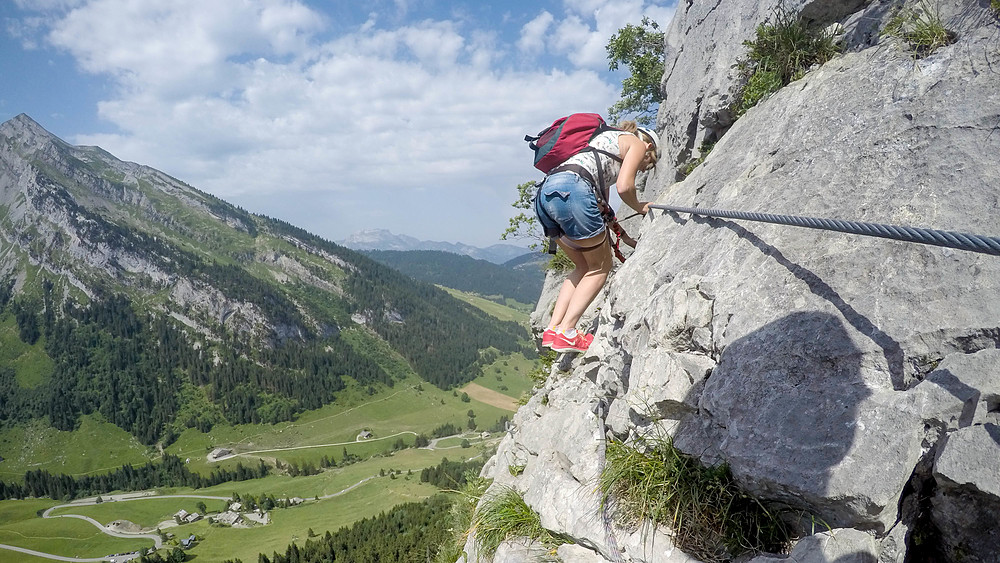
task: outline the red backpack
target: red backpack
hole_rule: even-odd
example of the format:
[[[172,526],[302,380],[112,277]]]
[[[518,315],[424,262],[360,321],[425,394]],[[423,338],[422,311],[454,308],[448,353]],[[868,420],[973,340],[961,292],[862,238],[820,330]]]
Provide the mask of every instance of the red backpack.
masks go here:
[[[534,136],[526,135],[525,140],[534,152],[534,166],[545,174],[549,174],[571,157],[581,152],[588,151],[593,153],[596,159],[599,152],[621,163],[621,156],[588,146],[590,142],[598,135],[607,131],[620,130],[607,124],[599,114],[591,113],[575,113],[557,120],[551,125]],[[618,224],[613,210],[609,205],[600,162],[598,159],[597,168],[599,177],[595,178],[583,167],[571,164],[566,167],[586,178],[594,189],[603,217],[620,242],[624,231]],[[561,229],[556,228],[555,231],[545,230],[545,234],[550,240],[548,253],[556,254],[555,239],[563,235]],[[619,242],[615,242],[612,247],[616,256],[624,263],[625,259],[619,249]]]
[[[547,174],[572,156],[588,148],[591,140],[602,132],[616,129],[607,124],[600,115],[593,113],[575,113],[557,120],[550,126],[540,132],[535,136],[526,135],[525,140],[534,152],[534,167]],[[609,155],[616,159],[620,161],[618,155]]]

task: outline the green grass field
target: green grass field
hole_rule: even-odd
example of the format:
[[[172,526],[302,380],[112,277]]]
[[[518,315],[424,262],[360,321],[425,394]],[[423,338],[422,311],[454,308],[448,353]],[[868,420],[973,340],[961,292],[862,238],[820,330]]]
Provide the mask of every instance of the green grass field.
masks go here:
[[[226,483],[206,489],[165,489],[159,493],[230,497],[234,494],[306,498],[304,505],[271,511],[272,524],[245,529],[214,528],[205,520],[166,530],[181,538],[196,534],[204,540],[189,552],[199,563],[209,563],[235,558],[254,563],[259,552],[284,551],[290,542],[305,543],[310,527],[318,536],[377,514],[400,503],[420,500],[437,492],[435,488],[419,482],[420,470],[440,463],[441,459],[462,460],[480,456],[497,438],[484,442],[476,434],[439,441],[437,450],[413,449],[415,434],[426,434],[448,422],[464,430],[471,409],[481,431],[512,411],[473,400],[463,403],[460,393],[442,390],[420,380],[402,363],[392,369],[400,381],[369,396],[365,386],[350,384],[334,404],[302,414],[294,421],[271,425],[216,425],[208,434],[189,428],[164,451],[184,458],[192,470],[206,474],[218,467],[232,468],[239,464],[276,463],[318,466],[325,455],[341,465],[312,476],[291,477],[281,472],[252,481]],[[41,421],[0,429],[0,479],[19,482],[27,470],[44,469],[57,474],[94,474],[113,470],[128,462],[137,466],[158,457],[157,450],[140,445],[130,434],[95,415],[82,416],[79,428],[70,432],[58,432]],[[120,539],[105,535],[89,523],[72,518],[41,519],[36,513],[61,502],[49,500],[0,501],[0,542],[65,556],[98,557],[148,546],[148,539]],[[196,511],[200,499],[212,512],[223,508],[222,500],[183,498],[159,498],[57,509],[56,514],[82,514],[106,524],[114,520],[128,520],[146,528],[170,519],[177,510]],[[535,363],[516,353],[499,357],[474,383],[515,399],[534,385],[528,375]],[[20,344],[13,319],[0,317],[0,363],[18,363],[18,381],[26,385],[41,383],[47,371],[35,348]],[[487,300],[466,294],[463,298],[499,318],[524,322],[527,315]],[[46,559],[0,549],[0,561],[7,563],[38,563]],[[242,455],[211,464],[206,455],[216,447],[228,447]],[[361,430],[372,431],[373,439],[355,441]],[[343,465],[344,451],[362,460]],[[392,451],[400,438],[407,449]],[[384,357],[392,351],[378,349],[371,352]],[[459,447],[466,438],[472,447]]]
[[[52,511],[51,515],[74,514],[88,516],[106,525],[117,520],[127,520],[138,525],[143,528],[154,528],[162,522],[172,520],[173,514],[183,509],[189,513],[200,512],[196,504],[203,502],[210,513],[223,511],[226,506],[226,501],[207,499],[185,498],[158,498],[154,497],[146,499],[110,502],[95,505],[68,507],[63,507]],[[201,491],[192,491],[191,494],[201,494]]]
[[[437,286],[446,291],[454,297],[470,304],[503,321],[512,321],[526,324],[528,320],[529,314],[523,311],[490,300],[474,294],[441,286]],[[523,309],[525,305],[514,302],[518,306]]]
[[[130,551],[152,545],[149,539],[114,538],[103,533],[93,525],[78,519],[62,518],[49,520],[38,517],[36,513],[59,503],[49,500],[0,501],[0,543],[68,557],[99,557],[110,554]],[[8,563],[51,561],[37,557],[6,550],[0,550],[0,561]]]
[[[327,531],[335,531],[365,517],[372,517],[401,503],[421,500],[435,493],[436,489],[429,485],[419,483],[419,476],[415,475],[408,478],[400,477],[395,479],[381,478],[371,481],[337,498],[318,501],[311,501],[299,506],[271,511],[272,520],[270,525],[246,529],[212,527],[199,521],[191,532],[206,538],[189,552],[197,557],[196,561],[217,562],[230,558],[239,558],[245,563],[256,562],[261,551],[269,555],[275,551],[283,552],[290,543],[304,544],[311,528],[316,535],[323,535]]]
[[[318,535],[347,526],[359,519],[374,516],[402,502],[418,501],[436,493],[436,488],[419,482],[420,469],[438,464],[444,456],[452,460],[463,460],[484,454],[480,446],[458,450],[438,451],[407,449],[387,457],[377,457],[307,477],[272,476],[252,481],[228,483],[205,489],[165,489],[162,494],[231,497],[235,491],[242,496],[269,494],[276,498],[299,497],[306,501],[303,505],[270,511],[271,524],[247,529],[214,528],[206,520],[164,529],[178,538],[194,534],[205,539],[189,552],[205,563],[238,557],[245,562],[256,561],[258,552],[282,551],[292,542],[304,543],[310,528]],[[0,542],[65,556],[96,556],[126,551],[148,544],[148,540],[130,540],[95,536],[100,533],[94,526],[75,519],[41,519],[35,513],[60,503],[50,500],[0,501]],[[98,505],[65,507],[54,510],[52,514],[75,514],[89,516],[104,524],[117,520],[127,520],[148,528],[171,518],[178,510],[196,511],[198,501],[204,502],[211,513],[220,510],[226,502],[212,499],[154,498],[103,503]],[[39,558],[0,550],[0,560],[7,562],[35,561]],[[315,499],[346,491],[331,498]],[[394,479],[389,472],[399,472]],[[383,469],[387,475],[378,476]]]
[[[512,354],[498,359],[490,365],[484,367],[482,375],[473,382],[479,385],[517,399],[524,393],[532,390],[535,382],[528,376],[536,367],[538,360],[529,360],[521,354]]]
[[[261,458],[300,465],[307,462],[317,465],[325,455],[340,463],[344,451],[363,458],[390,451],[397,440],[402,439],[406,445],[412,445],[416,434],[427,434],[440,425],[451,423],[465,429],[468,409],[474,410],[480,428],[493,426],[502,415],[512,416],[513,412],[475,401],[463,402],[450,391],[444,391],[415,379],[409,379],[373,396],[360,396],[343,404],[330,405],[304,414],[297,420],[273,425],[216,426],[208,435],[189,428],[167,451],[189,461],[191,469],[206,474],[216,467],[233,468],[238,463]],[[225,447],[246,455],[211,464],[206,456],[215,447]],[[356,436],[365,428],[373,433],[374,439],[357,442]]]
[[[8,311],[0,315],[0,366],[11,366],[15,371],[17,381],[22,387],[33,388],[45,382],[50,376],[54,368],[53,364],[44,350],[44,340],[41,339],[33,345],[28,345],[21,341],[13,314]]]
[[[215,447],[229,447],[238,452],[259,451],[254,457],[299,464],[308,462],[318,465],[324,455],[340,461],[345,447],[350,454],[365,457],[391,450],[397,439],[401,437],[406,445],[413,445],[414,433],[430,434],[431,430],[448,422],[465,429],[468,409],[474,410],[479,428],[486,429],[504,415],[512,416],[512,412],[475,401],[464,403],[450,391],[444,391],[415,378],[409,378],[370,396],[357,386],[345,392],[337,403],[304,413],[295,421],[269,425],[218,425],[206,434],[194,429],[187,429],[175,443],[166,448],[167,452],[188,459],[193,470],[206,474],[216,467],[233,468],[242,460],[238,457],[215,464],[207,463],[207,454]],[[140,465],[156,457],[156,451],[140,444],[124,430],[102,421],[98,415],[82,416],[80,427],[72,432],[58,431],[39,421],[0,430],[0,479],[19,482],[27,470],[44,469],[56,474],[91,474],[110,471],[126,463]],[[502,379],[508,390],[500,392],[516,399],[532,383],[525,375],[531,363],[518,354],[499,359],[494,365],[502,367]],[[500,384],[492,367],[487,367],[487,374],[475,381],[496,391]],[[375,440],[355,443],[356,436],[363,429],[372,430]]]
[[[142,445],[123,429],[106,422],[98,415],[82,416],[79,428],[71,432],[57,431],[42,421],[36,421],[0,430],[0,457],[5,458],[0,464],[0,479],[7,481],[21,481],[26,470],[45,469],[56,474],[82,475],[109,472],[127,463],[142,464],[149,460],[154,451]]]

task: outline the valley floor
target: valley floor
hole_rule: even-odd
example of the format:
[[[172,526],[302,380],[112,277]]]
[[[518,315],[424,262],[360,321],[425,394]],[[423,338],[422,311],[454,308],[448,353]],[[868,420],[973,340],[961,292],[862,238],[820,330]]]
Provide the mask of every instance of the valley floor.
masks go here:
[[[116,562],[138,557],[132,552],[162,545],[168,549],[194,534],[200,541],[185,552],[202,563],[211,563],[237,558],[256,562],[259,553],[283,552],[290,543],[304,544],[306,540],[374,516],[401,503],[424,500],[440,490],[420,480],[420,470],[439,464],[443,457],[455,462],[482,456],[501,433],[482,433],[517,410],[517,397],[530,390],[532,362],[516,354],[496,360],[475,382],[455,391],[444,391],[415,380],[405,380],[372,396],[359,389],[340,403],[305,413],[295,421],[268,426],[217,427],[207,434],[191,428],[164,452],[180,457],[192,471],[206,475],[217,468],[234,469],[238,463],[257,464],[262,458],[270,467],[320,467],[321,459],[336,459],[337,464],[312,475],[291,476],[286,469],[260,479],[226,483],[197,490],[179,488],[104,496],[99,505],[94,497],[69,503],[46,499],[0,501],[0,559],[6,563],[41,563],[49,560],[104,561],[117,552]],[[128,463],[140,466],[157,455],[138,446],[115,427],[91,417],[75,432],[53,435],[53,430],[36,426],[0,432],[0,452],[4,457],[2,479],[9,480],[29,469],[80,475],[101,473]],[[270,509],[266,525],[251,522],[243,528],[213,525],[206,519],[177,526],[172,516],[180,510],[199,512],[197,502],[205,503],[210,517],[222,513],[235,493],[241,496],[269,495],[279,499],[299,497],[305,501],[295,507]],[[435,437],[432,431],[448,425],[462,433]],[[221,446],[232,451],[228,456],[212,460],[210,453]],[[431,437],[426,447],[413,448],[418,433]],[[357,438],[363,430],[373,433],[370,439]],[[170,537],[165,543],[156,530]],[[475,421],[478,430],[467,429]]]

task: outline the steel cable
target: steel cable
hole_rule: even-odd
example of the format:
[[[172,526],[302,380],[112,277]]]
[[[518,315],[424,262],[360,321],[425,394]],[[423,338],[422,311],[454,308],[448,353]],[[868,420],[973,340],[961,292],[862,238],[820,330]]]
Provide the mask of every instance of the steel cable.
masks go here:
[[[705,216],[762,222],[826,230],[946,247],[962,250],[1000,256],[1000,237],[989,237],[965,233],[921,228],[819,218],[737,211],[683,207],[658,204],[650,204],[648,208],[680,213],[687,213]]]

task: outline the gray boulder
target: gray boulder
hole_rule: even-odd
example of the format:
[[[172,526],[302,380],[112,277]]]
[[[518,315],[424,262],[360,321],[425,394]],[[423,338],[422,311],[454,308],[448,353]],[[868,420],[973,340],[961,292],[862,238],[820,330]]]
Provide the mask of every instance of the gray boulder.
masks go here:
[[[614,525],[614,514],[602,513],[595,487],[606,439],[673,438],[675,446],[709,464],[726,463],[743,488],[766,503],[805,517],[801,538],[788,554],[758,554],[756,562],[789,561],[901,563],[905,560],[990,561],[1000,550],[1000,494],[996,461],[1000,452],[1000,258],[933,246],[784,226],[654,211],[641,223],[639,248],[614,275],[591,311],[598,326],[592,350],[555,371],[515,418],[516,427],[483,472],[501,484],[515,483],[548,528],[571,536],[581,548],[609,561],[671,561],[684,555],[672,545],[670,530],[656,528],[653,536]],[[918,61],[895,40],[881,39],[878,32],[892,12],[889,2],[796,2],[786,5],[817,25],[837,24],[848,51],[770,96],[735,122],[724,114],[742,44],[776,4],[743,1],[727,4],[694,2],[681,6],[667,33],[666,101],[658,114],[666,153],[645,192],[670,205],[831,218],[999,236],[1000,73],[995,72],[997,20],[985,5],[941,2],[940,15],[958,41]],[[673,167],[688,158],[696,145],[714,135],[719,139],[712,153],[685,180],[674,183]],[[507,459],[526,459],[525,472],[512,478],[504,465]],[[809,522],[833,533],[814,535]],[[656,549],[643,549],[651,536]]]
[[[932,503],[932,517],[941,535],[944,551],[950,560],[984,562],[996,560],[1000,542],[1000,428],[996,424],[988,423],[966,427],[945,436],[934,463],[934,476],[937,487]],[[995,379],[1000,373],[993,371]]]

